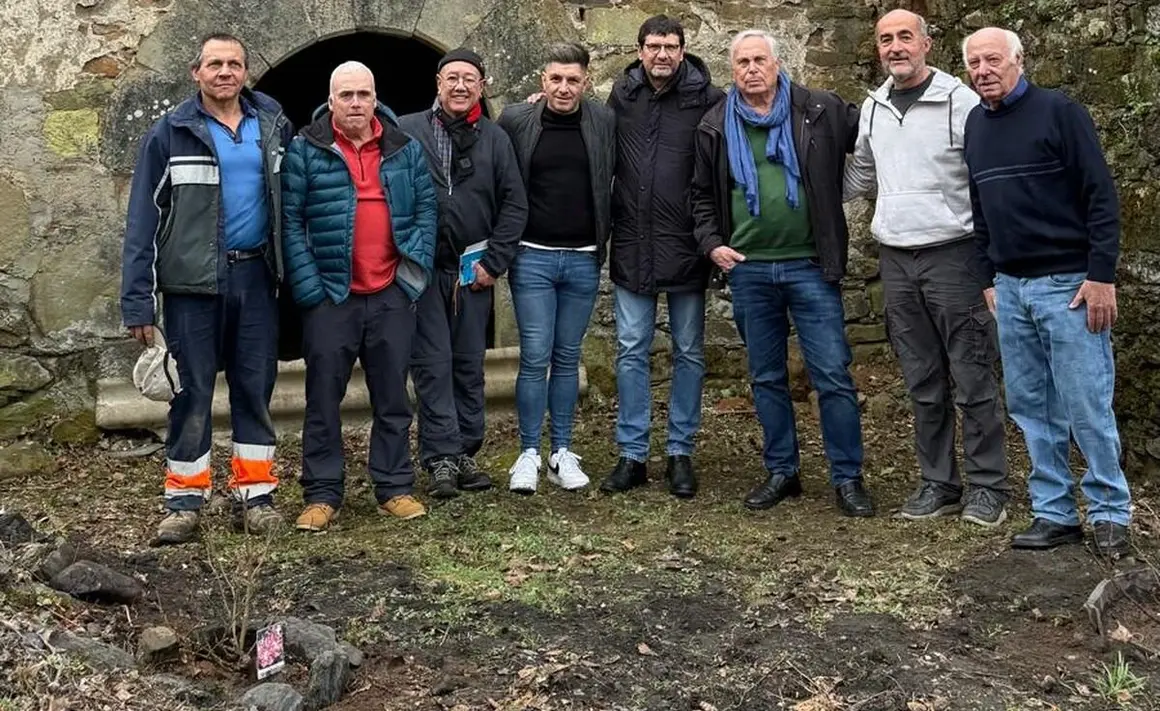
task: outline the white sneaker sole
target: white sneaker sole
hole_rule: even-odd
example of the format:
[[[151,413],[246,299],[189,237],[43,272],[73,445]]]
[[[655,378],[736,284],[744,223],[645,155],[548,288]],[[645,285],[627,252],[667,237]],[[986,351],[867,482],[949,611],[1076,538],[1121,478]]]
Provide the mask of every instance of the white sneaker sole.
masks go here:
[[[585,488],[590,485],[590,480],[586,477],[582,483],[566,486],[563,481],[555,471],[549,471],[547,478],[550,483],[566,491],[577,491]]]

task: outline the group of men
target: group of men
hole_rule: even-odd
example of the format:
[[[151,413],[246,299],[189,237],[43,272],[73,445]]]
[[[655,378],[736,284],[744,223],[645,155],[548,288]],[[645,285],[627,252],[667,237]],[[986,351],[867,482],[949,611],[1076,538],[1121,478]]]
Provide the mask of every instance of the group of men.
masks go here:
[[[685,51],[684,29],[671,17],[650,17],[638,33],[639,58],[616,80],[606,106],[589,101],[588,51],[572,43],[549,48],[538,94],[506,108],[495,124],[482,115],[483,60],[468,49],[453,50],[438,63],[436,100],[430,110],[398,118],[377,99],[373,75],[353,61],[334,69],[327,103],[295,137],[274,100],[245,88],[247,57],[241,41],[227,34],[208,37],[191,67],[199,92],[156,123],[142,143],[126,232],[122,309],[133,336],[149,344],[160,319],[183,386],[171,405],[162,543],[187,542],[197,533],[199,508],[210,492],[210,420],[214,378],[224,368],[229,386],[234,445],[230,483],[237,528],[265,534],[283,523],[273,506],[275,438],[268,407],[277,367],[277,285],[285,285],[302,311],[307,379],[301,481],[306,505],[296,528],[325,531],[342,506],[344,476],[340,408],[356,357],[366,375],[373,413],[368,466],[380,512],[407,520],[422,515],[409,450],[408,373],[419,401],[420,458],[434,499],[493,485],[473,460],[484,440],[483,363],[492,287],[506,273],[521,339],[516,395],[521,452],[508,472],[508,489],[530,495],[540,485],[543,416],[550,416],[547,480],[568,491],[590,484],[571,445],[581,348],[606,258],[615,288],[619,460],[599,489],[626,492],[648,482],[651,395],[648,361],[663,292],[673,344],[665,477],[674,497],[694,497],[699,486],[691,458],[701,413],[706,290],[719,274],[731,289],[735,323],[746,346],[756,411],[764,432],[762,481],[744,498],[746,507],[764,510],[801,493],[799,452],[786,363],[791,318],[818,401],[823,441],[838,509],[847,516],[873,516],[875,507],[864,485],[861,425],[840,292],[849,250],[843,201],[876,197],[872,231],[879,243],[888,330],[912,398],[921,482],[899,514],[912,520],[951,515],[985,526],[1002,524],[1010,494],[995,360],[1001,355],[1009,410],[1028,441],[1033,524],[1012,540],[1016,547],[1043,548],[1083,540],[1067,458],[1073,435],[1089,466],[1081,480],[1096,548],[1113,553],[1126,546],[1130,509],[1111,404],[1114,372],[1110,340],[1119,231],[1117,195],[1088,113],[1061,93],[1037,88],[1024,77],[1022,44],[1012,32],[989,27],[968,37],[961,48],[974,89],[925,63],[933,41],[921,16],[897,9],[876,23],[876,45],[887,80],[858,107],[833,94],[793,83],[766,31],[740,31],[729,48],[733,82],[726,93],[713,86],[707,64]],[[955,462],[956,404],[963,414],[964,473]]]

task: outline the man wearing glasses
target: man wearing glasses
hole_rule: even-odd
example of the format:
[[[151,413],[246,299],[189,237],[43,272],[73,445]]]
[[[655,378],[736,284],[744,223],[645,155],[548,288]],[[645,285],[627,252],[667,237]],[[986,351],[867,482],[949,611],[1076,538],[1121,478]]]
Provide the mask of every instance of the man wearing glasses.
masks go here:
[[[612,202],[610,273],[614,285],[618,346],[617,361],[619,462],[600,488],[607,493],[623,492],[647,483],[651,402],[649,356],[655,330],[658,294],[666,292],[673,358],[667,446],[667,477],[671,494],[685,498],[696,494],[697,483],[692,464],[693,440],[699,427],[704,366],[703,350],[705,295],[710,270],[695,241],[687,193],[693,176],[695,129],[705,112],[724,97],[711,83],[709,70],[702,60],[685,52],[684,28],[676,21],[660,14],[645,21],[638,32],[639,60],[629,65],[613,87],[608,103],[617,117],[617,165]]]
[[[434,277],[417,304],[417,320],[411,371],[419,402],[420,458],[429,475],[429,496],[452,499],[460,490],[475,491],[491,488],[491,479],[479,469],[474,459],[484,440],[484,358],[494,282],[509,269],[527,220],[528,206],[516,156],[506,132],[482,115],[481,96],[486,74],[481,56],[462,47],[443,56],[437,67],[437,98],[431,109],[401,117],[399,126],[423,146],[436,188],[439,210]]]

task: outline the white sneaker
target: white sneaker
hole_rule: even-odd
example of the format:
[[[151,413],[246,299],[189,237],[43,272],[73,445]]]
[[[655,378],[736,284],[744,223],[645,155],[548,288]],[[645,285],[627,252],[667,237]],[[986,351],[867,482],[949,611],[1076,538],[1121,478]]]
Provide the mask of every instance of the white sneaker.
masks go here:
[[[524,494],[534,494],[538,485],[539,471],[542,465],[542,461],[536,450],[529,448],[521,453],[516,461],[509,470],[509,491]]]
[[[548,481],[566,490],[571,491],[582,489],[590,483],[589,477],[581,470],[579,463],[580,457],[566,448],[561,448],[549,457],[548,472]]]

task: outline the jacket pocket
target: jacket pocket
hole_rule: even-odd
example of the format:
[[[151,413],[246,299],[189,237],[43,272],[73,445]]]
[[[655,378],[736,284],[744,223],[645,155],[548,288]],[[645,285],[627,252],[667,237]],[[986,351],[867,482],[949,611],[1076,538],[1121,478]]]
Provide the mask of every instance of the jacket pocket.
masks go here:
[[[922,242],[931,237],[953,237],[955,232],[962,232],[960,220],[949,207],[941,191],[908,191],[878,195],[872,225],[873,233],[887,242],[898,239],[905,247],[907,242]]]

